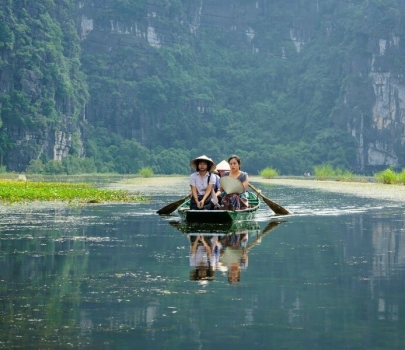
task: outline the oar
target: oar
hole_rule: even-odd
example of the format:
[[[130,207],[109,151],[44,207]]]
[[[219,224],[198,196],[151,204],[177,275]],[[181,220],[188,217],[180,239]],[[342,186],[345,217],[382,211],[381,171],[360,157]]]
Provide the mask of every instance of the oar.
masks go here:
[[[257,194],[261,197],[264,201],[276,214],[281,215],[287,215],[291,214],[288,210],[284,208],[275,202],[271,200],[266,197],[257,189],[250,184],[248,186]]]
[[[261,234],[256,237],[256,239],[249,244],[248,245],[246,249],[248,252],[253,247],[261,242],[258,240],[260,239],[270,232],[272,230],[282,223],[281,221],[277,222],[272,221],[267,225]]]
[[[190,195],[186,195],[186,196],[180,199],[165,206],[157,211],[158,214],[163,214],[165,215],[170,214],[173,212],[190,197]]]

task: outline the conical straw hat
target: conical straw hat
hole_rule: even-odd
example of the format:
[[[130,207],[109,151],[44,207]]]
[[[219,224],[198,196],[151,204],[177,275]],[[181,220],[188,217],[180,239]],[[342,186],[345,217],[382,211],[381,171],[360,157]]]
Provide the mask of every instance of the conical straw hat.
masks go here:
[[[244,187],[241,181],[237,179],[233,178],[229,176],[225,176],[220,178],[220,184],[227,194],[240,194],[244,192]]]
[[[212,172],[216,169],[216,165],[213,160],[205,155],[202,155],[190,161],[190,167],[195,170],[197,171],[196,163],[198,160],[202,160],[208,162],[206,163],[211,163],[210,173],[211,172]]]
[[[228,162],[224,160],[222,161],[216,166],[216,170],[221,171],[229,171],[231,170]]]

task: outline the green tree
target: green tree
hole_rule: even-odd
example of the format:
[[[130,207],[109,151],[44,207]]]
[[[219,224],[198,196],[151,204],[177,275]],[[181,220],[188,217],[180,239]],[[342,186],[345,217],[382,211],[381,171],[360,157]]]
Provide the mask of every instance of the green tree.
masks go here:
[[[27,169],[27,173],[36,174],[40,174],[44,173],[45,170],[43,162],[39,159],[34,159],[30,161],[28,166]]]

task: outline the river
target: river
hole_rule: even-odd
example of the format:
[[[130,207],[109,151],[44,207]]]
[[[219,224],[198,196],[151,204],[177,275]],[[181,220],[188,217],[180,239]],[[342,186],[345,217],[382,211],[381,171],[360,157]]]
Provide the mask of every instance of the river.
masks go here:
[[[187,181],[165,181],[162,185],[110,184],[140,191],[150,197],[150,201],[131,204],[111,204],[80,206],[57,204],[0,206],[0,348],[55,349],[245,349],[405,349],[405,229],[403,202],[275,184],[254,183],[265,195],[281,204],[294,214],[286,217],[276,217],[264,203],[250,226],[242,229],[248,239],[246,257],[238,266],[237,279],[230,278],[233,247],[224,249],[212,277],[205,279],[192,278],[193,269],[190,265],[190,233],[203,231],[182,226],[175,214],[163,217],[156,214],[157,209],[185,195]],[[221,239],[231,232],[224,228],[205,232],[209,238],[217,233]]]

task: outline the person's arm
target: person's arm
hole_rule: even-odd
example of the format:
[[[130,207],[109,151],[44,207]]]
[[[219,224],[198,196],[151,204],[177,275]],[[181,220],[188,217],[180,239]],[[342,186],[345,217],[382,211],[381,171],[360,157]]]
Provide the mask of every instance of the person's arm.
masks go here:
[[[199,237],[197,236],[194,241],[191,248],[191,253],[194,254],[196,253],[198,243],[199,239]]]
[[[219,187],[219,177],[218,175],[213,173],[214,174],[210,174],[215,177],[214,190],[215,191],[217,191]]]
[[[197,206],[199,206],[198,197],[198,195],[196,187],[192,185],[190,185],[191,189],[191,194],[197,204]]]
[[[215,186],[217,189],[215,193],[217,197],[221,195],[222,191],[221,192],[220,180],[219,182],[220,178],[218,175],[216,181],[217,181]],[[215,191],[215,188],[214,189]]]
[[[249,183],[248,175],[246,172],[246,177],[244,182],[243,180],[243,184],[245,191],[247,190]]]
[[[216,183],[214,189],[214,191],[215,189],[217,194],[220,190],[220,186],[221,188],[220,183],[220,176],[218,175],[216,175]]]
[[[211,255],[212,254],[212,250],[210,246],[211,245],[208,245],[204,238],[204,236],[200,236],[200,239],[204,246],[208,255]]]
[[[198,193],[196,185],[196,177],[194,172],[190,177],[190,181],[191,195],[199,209],[200,205],[198,199]]]

